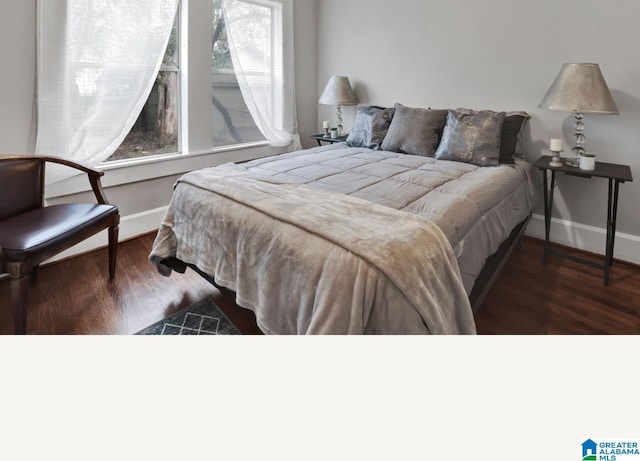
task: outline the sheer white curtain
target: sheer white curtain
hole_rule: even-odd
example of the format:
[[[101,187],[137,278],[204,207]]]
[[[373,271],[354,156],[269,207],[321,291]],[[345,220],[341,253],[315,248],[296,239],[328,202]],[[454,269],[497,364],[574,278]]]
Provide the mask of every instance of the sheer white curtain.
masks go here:
[[[245,102],[257,126],[272,146],[290,146],[293,151],[300,148],[295,105],[295,91],[293,45],[293,21],[292,0],[223,0],[223,7],[227,37],[234,70]]]
[[[42,155],[55,155],[92,165],[99,164],[113,153],[131,129],[143,107],[152,88],[164,55],[177,9],[178,0],[38,0],[37,77],[38,124],[37,129],[36,152]],[[46,182],[53,183],[74,174],[73,170],[66,168],[49,169]]]

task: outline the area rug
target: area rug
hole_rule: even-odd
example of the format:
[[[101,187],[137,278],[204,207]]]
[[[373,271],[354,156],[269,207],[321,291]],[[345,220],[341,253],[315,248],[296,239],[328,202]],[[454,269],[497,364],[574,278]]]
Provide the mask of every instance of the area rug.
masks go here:
[[[192,305],[173,314],[167,318],[160,321],[136,333],[138,335],[237,335],[241,334],[237,329],[226,317],[216,304],[210,298],[206,298]]]

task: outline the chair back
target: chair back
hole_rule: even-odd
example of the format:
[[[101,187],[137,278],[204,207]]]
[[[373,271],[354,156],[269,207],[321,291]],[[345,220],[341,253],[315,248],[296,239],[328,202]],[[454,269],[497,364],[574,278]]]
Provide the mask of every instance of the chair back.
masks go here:
[[[44,162],[36,158],[22,158],[10,157],[4,158],[0,157],[0,220],[34,209],[43,207],[44,185]]]

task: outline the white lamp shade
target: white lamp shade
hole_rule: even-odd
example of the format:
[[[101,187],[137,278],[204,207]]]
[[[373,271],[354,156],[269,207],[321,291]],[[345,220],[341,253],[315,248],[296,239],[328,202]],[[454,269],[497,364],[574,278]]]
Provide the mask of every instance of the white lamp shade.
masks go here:
[[[538,107],[542,108],[559,111],[603,114],[619,114],[618,110],[598,65],[591,63],[564,63],[558,75]]]
[[[331,76],[318,102],[321,104],[330,105],[353,105],[357,104],[357,99],[351,87],[348,77],[344,76]]]

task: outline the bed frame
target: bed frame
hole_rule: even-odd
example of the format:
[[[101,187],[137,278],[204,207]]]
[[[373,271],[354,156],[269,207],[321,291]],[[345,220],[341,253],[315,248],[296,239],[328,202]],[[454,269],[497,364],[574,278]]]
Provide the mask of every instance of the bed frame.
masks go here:
[[[530,213],[526,219],[514,227],[509,236],[498,248],[492,255],[487,258],[483,267],[475,282],[469,297],[474,315],[477,312],[511,254],[516,246],[522,244],[522,239],[527,225],[531,217]]]
[[[476,280],[469,296],[470,301],[474,315],[476,314],[512,252],[517,245],[521,244],[525,229],[531,217],[531,213],[527,218],[513,228],[509,236],[498,248],[492,255],[487,258],[484,266]],[[179,273],[185,273],[186,269],[190,268],[214,286],[223,293],[233,293],[232,291],[217,284],[213,278],[194,265],[186,263],[174,257],[162,259],[161,263]],[[242,309],[241,307],[236,305],[236,307]]]

